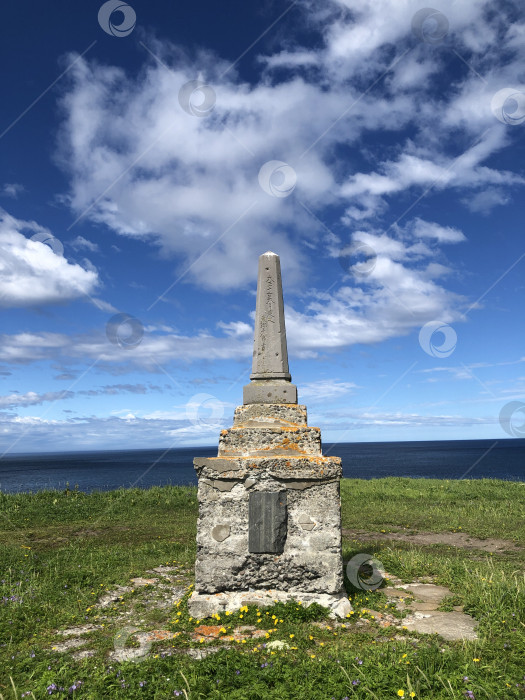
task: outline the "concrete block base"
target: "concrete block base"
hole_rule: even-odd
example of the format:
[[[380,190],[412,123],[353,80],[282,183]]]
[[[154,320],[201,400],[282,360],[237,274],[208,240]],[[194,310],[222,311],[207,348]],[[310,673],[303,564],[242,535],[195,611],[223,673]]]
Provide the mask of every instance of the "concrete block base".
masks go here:
[[[277,380],[255,380],[251,382],[243,387],[243,404],[297,404],[297,387],[289,381],[276,379]]]

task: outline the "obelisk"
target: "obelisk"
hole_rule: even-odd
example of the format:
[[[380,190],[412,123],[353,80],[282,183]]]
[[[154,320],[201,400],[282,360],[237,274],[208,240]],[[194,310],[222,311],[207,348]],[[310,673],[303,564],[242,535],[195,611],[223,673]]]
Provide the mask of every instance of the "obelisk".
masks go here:
[[[253,356],[251,382],[243,388],[243,404],[264,403],[297,403],[297,387],[291,383],[291,376],[289,372],[280,261],[275,253],[268,251],[259,257]]]
[[[297,404],[297,387],[291,383],[288,361],[280,262],[276,253],[268,252],[259,257],[253,360],[249,384],[243,388],[243,405],[236,408],[232,428],[220,431],[218,457],[193,459],[198,478],[199,513],[197,527],[197,554],[195,568],[195,590],[188,602],[190,614],[198,619],[251,604],[263,606],[293,598],[305,605],[315,602],[330,608],[332,615],[344,616],[352,610],[344,589],[341,544],[340,482],[342,474],[341,458],[322,456],[320,429],[307,426],[306,406]]]

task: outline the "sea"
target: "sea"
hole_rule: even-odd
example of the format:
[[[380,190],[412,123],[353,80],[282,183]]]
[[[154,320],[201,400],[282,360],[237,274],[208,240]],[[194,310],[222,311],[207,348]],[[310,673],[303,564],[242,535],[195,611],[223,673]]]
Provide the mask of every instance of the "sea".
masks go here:
[[[153,486],[198,484],[193,465],[194,456],[212,457],[218,455],[216,447],[189,447],[169,449],[69,452],[8,455],[0,458],[0,492],[10,493],[39,491],[45,489],[76,489],[86,492],[134,487],[147,488]],[[457,479],[477,479],[486,478],[525,482],[525,439],[388,442],[369,442],[325,444],[323,454],[342,457],[343,477],[369,479],[393,476],[416,478]]]

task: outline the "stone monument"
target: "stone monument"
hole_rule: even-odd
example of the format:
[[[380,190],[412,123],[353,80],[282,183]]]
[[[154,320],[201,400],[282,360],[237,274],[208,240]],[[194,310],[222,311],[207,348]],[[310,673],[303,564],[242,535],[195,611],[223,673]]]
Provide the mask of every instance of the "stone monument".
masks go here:
[[[191,616],[201,618],[250,604],[262,606],[294,598],[306,605],[314,601],[331,609],[332,616],[346,616],[352,609],[344,590],[341,545],[340,491],[341,458],[322,455],[320,428],[307,426],[306,406],[297,404],[297,387],[291,383],[288,362],[280,264],[279,256],[267,251],[259,259],[252,375],[243,392],[243,405],[236,408],[232,428],[220,432],[218,457],[193,459],[198,478],[199,512],[197,530],[197,555],[195,569],[195,590],[188,602]]]

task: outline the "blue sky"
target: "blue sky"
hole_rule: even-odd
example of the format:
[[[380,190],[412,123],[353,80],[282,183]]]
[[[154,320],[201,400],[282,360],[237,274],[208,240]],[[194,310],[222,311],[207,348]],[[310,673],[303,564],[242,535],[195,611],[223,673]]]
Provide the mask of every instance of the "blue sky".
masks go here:
[[[263,3],[172,2],[13,3],[4,9],[0,46],[2,65],[0,216],[0,449],[2,453],[214,445],[221,427],[228,427],[250,373],[258,255],[270,249],[281,255],[290,369],[311,424],[321,427],[325,442],[505,438],[524,435],[525,356],[523,327],[525,244],[523,229],[525,94],[525,18],[519,2],[435,1],[432,7],[406,0]]]

